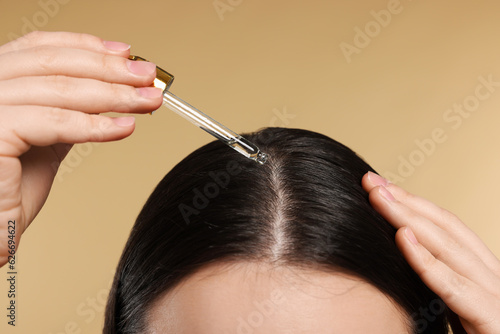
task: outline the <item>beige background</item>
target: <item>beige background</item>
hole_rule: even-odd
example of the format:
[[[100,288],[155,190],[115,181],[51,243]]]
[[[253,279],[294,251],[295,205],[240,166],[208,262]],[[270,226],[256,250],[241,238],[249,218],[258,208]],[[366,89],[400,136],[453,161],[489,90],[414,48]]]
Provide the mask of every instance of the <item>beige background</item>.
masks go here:
[[[500,87],[496,87],[456,129],[443,118],[454,104],[471,103],[481,76],[500,82],[500,4],[496,1],[430,1],[412,0],[390,1],[261,1],[220,0],[232,9],[218,15],[212,0],[173,1],[29,0],[0,0],[0,43],[6,43],[13,34],[18,35],[32,23],[40,30],[86,32],[111,40],[132,43],[132,52],[155,62],[176,76],[172,91],[237,132],[251,131],[271,125],[310,129],[329,135],[354,149],[382,174],[403,176],[398,182],[409,190],[431,199],[459,215],[487,244],[496,254],[500,255],[499,199],[500,141]],[[114,269],[135,218],[152,189],[170,168],[183,157],[212,138],[167,109],[162,108],[152,116],[137,116],[137,129],[131,137],[119,142],[98,145],[88,144],[76,146],[58,175],[46,205],[23,237],[18,257],[18,325],[14,331],[6,325],[4,311],[0,312],[0,332],[39,333],[95,333],[101,330],[105,300]],[[356,27],[370,29],[370,41],[357,39],[358,52],[346,58],[341,49],[341,43],[355,44]],[[415,141],[429,141],[433,131],[440,131],[446,140],[436,144],[432,152],[423,153]],[[389,9],[398,11],[384,27],[376,26],[372,12]],[[6,268],[1,268],[0,276],[0,309],[5,309],[7,298]],[[411,162],[413,170],[402,170],[402,158]]]

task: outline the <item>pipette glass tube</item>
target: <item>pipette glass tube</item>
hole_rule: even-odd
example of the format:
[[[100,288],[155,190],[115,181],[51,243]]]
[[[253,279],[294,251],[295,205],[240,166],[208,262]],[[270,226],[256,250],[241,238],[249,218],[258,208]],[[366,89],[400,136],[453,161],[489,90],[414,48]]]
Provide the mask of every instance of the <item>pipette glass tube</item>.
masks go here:
[[[255,161],[261,164],[265,163],[267,159],[267,155],[263,152],[254,144],[229,129],[199,110],[173,94],[168,90],[174,78],[171,74],[158,67],[157,68],[157,77],[154,82],[154,86],[163,89],[163,105],[180,115],[195,125],[199,127],[246,157]],[[133,56],[129,58],[133,60],[145,60],[144,58]]]
[[[176,96],[167,90],[163,91],[163,104],[168,108],[177,113],[205,131],[212,135],[248,158],[256,161],[261,164],[265,163],[267,156],[266,154],[260,151],[258,147],[246,139],[227,128],[210,117],[189,104]]]

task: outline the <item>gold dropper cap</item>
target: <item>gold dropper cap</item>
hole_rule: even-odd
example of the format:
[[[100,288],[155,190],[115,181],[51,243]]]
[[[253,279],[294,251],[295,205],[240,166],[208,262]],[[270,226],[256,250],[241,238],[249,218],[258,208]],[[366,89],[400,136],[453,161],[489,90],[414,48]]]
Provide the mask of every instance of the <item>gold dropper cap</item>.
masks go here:
[[[173,82],[174,78],[174,76],[161,68],[157,66],[156,69],[156,73],[157,71],[156,77],[153,83],[153,86],[161,89],[164,91],[169,89]],[[143,61],[147,61],[147,60],[141,57],[133,55],[130,55],[129,58],[131,60]]]

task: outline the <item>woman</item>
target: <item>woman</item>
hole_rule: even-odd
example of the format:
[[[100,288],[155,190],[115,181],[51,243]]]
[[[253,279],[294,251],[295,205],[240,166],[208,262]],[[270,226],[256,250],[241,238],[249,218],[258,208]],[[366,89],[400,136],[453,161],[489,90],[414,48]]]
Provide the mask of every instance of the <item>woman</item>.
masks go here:
[[[330,247],[351,238],[335,240],[336,233],[321,235],[325,227],[295,225],[294,238],[285,233],[268,234],[263,226],[252,231],[243,229],[236,241],[210,253],[196,251],[199,244],[189,239],[191,234],[175,240],[162,240],[170,247],[173,242],[184,242],[183,247],[169,249],[183,254],[160,254],[166,259],[177,259],[180,271],[162,273],[165,279],[152,289],[142,286],[133,275],[155,278],[164,264],[150,263],[151,272],[129,272],[127,261],[147,260],[143,247],[154,252],[162,243],[145,244],[140,234],[149,232],[148,228],[138,228],[143,224],[155,224],[146,209],[141,213],[128,245],[137,240],[138,249],[129,245],[125,251],[110,300],[105,331],[160,331],[178,320],[200,332],[215,324],[226,326],[212,330],[247,333],[263,333],[267,328],[284,333],[300,328],[307,330],[328,330],[329,326],[357,330],[347,326],[357,325],[358,320],[341,323],[350,313],[337,317],[335,323],[329,323],[333,313],[352,310],[361,319],[375,314],[374,320],[389,319],[390,325],[371,322],[370,332],[394,330],[405,332],[436,329],[444,334],[448,308],[455,312],[468,333],[499,333],[500,264],[482,242],[455,217],[424,200],[411,196],[373,174],[364,176],[362,184],[375,208],[398,230],[395,237],[402,254],[422,280],[441,300],[424,287],[387,240],[394,230],[372,211],[369,215],[377,224],[373,226],[379,242],[372,244],[367,239],[358,250],[375,261],[385,252],[392,262],[381,262],[394,277],[391,282],[384,282],[385,272],[363,257],[357,265]],[[54,161],[61,161],[72,143],[91,141],[109,141],[123,138],[134,132],[133,119],[127,118],[116,121],[102,115],[89,115],[111,110],[123,112],[149,112],[161,105],[161,92],[149,86],[154,78],[154,65],[133,65],[126,60],[129,50],[123,43],[105,42],[93,36],[67,33],[34,33],[1,47],[1,114],[3,130],[0,134],[1,180],[0,224],[5,231],[7,220],[17,220],[20,233],[30,224],[45,201],[55,174]],[[248,199],[241,192],[229,194],[232,189],[252,189],[250,183],[238,184],[254,166],[242,161],[240,166],[224,165],[233,182],[224,189],[225,179],[207,164],[200,166],[186,165],[192,170],[203,167],[206,175],[213,171],[215,186],[207,187],[207,193],[196,187],[206,187],[195,174],[191,184],[185,176],[181,185],[189,194],[176,192],[177,198],[165,197],[177,204],[175,222],[182,222],[181,235],[194,227],[203,227],[205,232],[220,231],[216,217],[222,214],[210,209],[210,205],[222,210],[227,202],[238,219],[239,209]],[[263,198],[281,198],[271,207],[254,188],[251,199],[265,207],[247,207],[248,214],[268,217],[267,224],[287,221],[282,214],[291,210],[296,216],[313,215],[298,221],[318,222],[333,211],[332,204],[347,194],[355,199],[347,199],[357,210],[345,212],[346,217],[357,217],[360,204],[367,213],[359,187],[353,190],[355,177],[361,179],[360,168],[370,169],[363,162],[353,161],[357,167],[345,189],[337,193],[335,199],[312,211],[297,197],[292,208],[288,208],[286,193],[280,194],[278,185]],[[313,188],[309,180],[289,180],[285,183],[299,187],[300,198],[314,198],[324,175],[318,174]],[[280,184],[280,167],[255,180],[261,185]],[[308,160],[308,151],[298,155],[302,171],[318,164]],[[199,296],[205,297],[198,313],[185,312],[185,307],[194,307]],[[208,291],[225,291],[231,292],[214,301]],[[0,251],[6,263],[9,250],[5,241]],[[166,202],[149,203],[149,207],[159,211]],[[255,140],[263,146],[270,139],[256,136]],[[218,149],[216,144],[211,144],[198,153]],[[270,148],[269,154],[279,161],[280,153]],[[246,243],[255,248],[239,250],[237,246]],[[231,304],[235,313],[228,317],[218,311],[229,312]],[[419,293],[404,290],[417,285]],[[272,162],[256,172],[275,166]],[[360,304],[369,307],[360,314]],[[217,152],[218,164],[225,160]],[[373,248],[370,253],[362,248],[368,245]],[[334,257],[334,267],[326,260]],[[226,261],[226,255],[232,256],[232,261]],[[315,309],[320,301],[327,303]],[[169,314],[178,314],[172,319],[168,319]],[[342,295],[349,297],[340,303]],[[238,222],[243,228],[245,219]],[[189,291],[200,292],[189,296]],[[226,196],[230,201],[220,202]],[[180,266],[184,260],[188,267]],[[16,247],[20,236],[17,232]],[[202,310],[214,310],[208,314]]]
[[[105,333],[303,333],[416,333],[420,309],[434,307],[433,319],[421,326],[425,333],[446,333],[447,310],[441,300],[423,284],[401,255],[394,242],[395,230],[369,204],[367,194],[361,186],[361,178],[371,168],[346,147],[320,134],[298,129],[269,128],[245,137],[269,155],[268,161],[261,167],[218,142],[211,143],[197,150],[177,165],[159,184],[145,205],[135,224],[119,265],[109,302]],[[268,314],[266,318],[263,312],[250,316],[257,308],[259,301],[270,299],[273,291],[282,295],[282,302],[268,303]]]

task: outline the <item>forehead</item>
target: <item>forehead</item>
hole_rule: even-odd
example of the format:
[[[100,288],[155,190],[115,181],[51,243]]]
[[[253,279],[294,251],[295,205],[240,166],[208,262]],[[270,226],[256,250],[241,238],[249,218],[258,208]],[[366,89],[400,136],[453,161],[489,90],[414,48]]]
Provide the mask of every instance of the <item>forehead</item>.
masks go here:
[[[340,333],[405,334],[409,333],[408,322],[401,309],[385,295],[373,286],[354,276],[345,274],[283,267],[275,267],[260,263],[238,263],[229,265],[213,265],[198,271],[175,288],[159,298],[148,312],[147,321],[150,334],[168,333],[185,334],[293,334],[298,333],[331,334]]]

